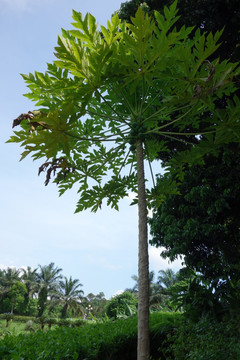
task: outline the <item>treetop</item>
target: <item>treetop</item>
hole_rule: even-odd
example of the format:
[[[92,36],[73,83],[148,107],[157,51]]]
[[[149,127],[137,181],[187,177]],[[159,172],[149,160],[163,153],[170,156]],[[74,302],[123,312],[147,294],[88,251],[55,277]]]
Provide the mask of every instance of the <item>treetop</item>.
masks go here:
[[[46,186],[53,176],[61,194],[78,182],[80,198],[76,211],[90,208],[94,211],[101,207],[103,199],[107,197],[107,204],[117,209],[119,199],[127,195],[128,191],[136,191],[136,145],[139,140],[144,144],[144,157],[149,163],[156,158],[160,151],[168,151],[169,141],[183,142],[186,146],[197,149],[198,135],[203,137],[201,152],[210,151],[208,143],[215,143],[239,138],[239,110],[235,110],[239,100],[235,98],[224,111],[216,108],[216,100],[233,93],[236,89],[233,79],[240,73],[237,65],[226,60],[220,63],[218,59],[210,62],[208,58],[217,50],[222,31],[201,35],[198,29],[190,40],[189,35],[194,29],[183,26],[179,31],[174,27],[178,19],[176,0],[169,8],[165,7],[163,14],[155,11],[152,19],[140,6],[130,23],[121,20],[116,13],[108,22],[106,27],[97,25],[95,18],[90,13],[83,17],[81,13],[73,10],[74,30],[63,30],[55,50],[56,61],[47,65],[47,72],[22,75],[30,91],[26,96],[36,104],[37,109],[21,115],[15,120],[13,126],[19,126],[20,130],[15,131],[9,142],[18,142],[24,149],[21,160],[30,154],[34,159],[45,158],[44,162],[38,172],[46,171]],[[207,121],[203,114],[209,114]]]

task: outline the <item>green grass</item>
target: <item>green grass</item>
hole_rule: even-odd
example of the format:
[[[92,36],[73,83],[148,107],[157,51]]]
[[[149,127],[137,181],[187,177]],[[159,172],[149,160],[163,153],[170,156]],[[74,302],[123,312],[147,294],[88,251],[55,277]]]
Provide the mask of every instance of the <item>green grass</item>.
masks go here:
[[[6,327],[6,320],[0,320],[0,338],[6,335],[6,334],[10,334],[16,336],[25,331],[25,327],[26,325],[25,323],[17,322],[10,321],[8,327]]]

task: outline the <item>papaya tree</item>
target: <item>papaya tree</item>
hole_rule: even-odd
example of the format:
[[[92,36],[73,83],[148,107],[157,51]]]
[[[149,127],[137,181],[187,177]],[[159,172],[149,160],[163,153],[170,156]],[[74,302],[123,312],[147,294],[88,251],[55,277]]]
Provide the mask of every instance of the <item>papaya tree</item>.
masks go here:
[[[212,151],[217,142],[227,141],[235,135],[238,124],[235,103],[228,106],[223,113],[215,109],[216,99],[236,91],[232,79],[238,72],[236,65],[229,62],[209,61],[208,57],[217,49],[221,31],[215,34],[201,35],[199,31],[189,38],[189,34],[193,32],[193,28],[182,27],[178,32],[174,26],[178,19],[175,1],[170,7],[164,9],[164,15],[156,12],[154,18],[149,17],[140,7],[130,24],[120,20],[116,13],[105,26],[98,27],[95,19],[90,13],[83,17],[80,12],[73,11],[74,30],[63,30],[55,50],[56,61],[48,65],[45,73],[36,72],[23,77],[31,91],[26,96],[36,103],[37,109],[21,115],[14,120],[13,127],[20,126],[20,130],[16,131],[9,141],[20,143],[24,148],[21,159],[30,154],[34,160],[44,158],[38,173],[46,172],[45,186],[53,179],[59,189],[60,195],[77,183],[79,196],[76,208],[76,213],[89,208],[94,212],[102,207],[105,199],[108,206],[117,209],[119,200],[127,196],[129,191],[137,193],[139,224],[139,265],[138,269],[139,285],[138,322],[138,359],[145,360],[149,358],[149,277],[147,223],[147,207],[156,196],[154,189],[146,188],[144,163],[150,164],[160,151],[169,151],[166,145],[168,138],[194,145],[196,159],[207,151]],[[201,140],[203,144],[197,157],[196,146],[200,134],[205,138]],[[200,121],[205,113],[209,114],[208,121]]]

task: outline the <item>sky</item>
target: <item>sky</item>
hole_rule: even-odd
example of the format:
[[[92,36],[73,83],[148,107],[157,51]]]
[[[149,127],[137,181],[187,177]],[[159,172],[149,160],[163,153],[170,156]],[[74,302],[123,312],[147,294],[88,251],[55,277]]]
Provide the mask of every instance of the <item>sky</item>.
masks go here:
[[[34,104],[22,95],[28,91],[20,74],[27,74],[35,71],[46,71],[46,63],[54,60],[54,48],[57,44],[57,36],[61,33],[61,29],[71,29],[72,9],[79,11],[84,15],[88,12],[95,16],[99,24],[104,25],[114,12],[120,8],[121,1],[117,0],[0,0],[0,27],[1,39],[0,62],[0,197],[0,268],[14,266],[18,268],[29,266],[34,268],[54,262],[56,266],[63,269],[62,275],[79,279],[85,294],[103,292],[108,299],[117,292],[135,286],[131,276],[137,273],[138,231],[136,206],[130,206],[131,198],[125,198],[120,203],[118,212],[105,206],[96,213],[85,211],[74,215],[78,196],[74,188],[59,198],[57,188],[54,184],[44,187],[44,175],[38,178],[38,167],[42,164],[27,158],[19,162],[21,149],[18,144],[9,144],[5,143],[12,134],[12,121],[22,113],[34,110]],[[150,270],[157,272],[171,267],[175,271],[180,270],[181,260],[171,263],[160,258],[160,250],[149,246]],[[155,173],[161,173],[160,163],[155,163],[154,168]]]

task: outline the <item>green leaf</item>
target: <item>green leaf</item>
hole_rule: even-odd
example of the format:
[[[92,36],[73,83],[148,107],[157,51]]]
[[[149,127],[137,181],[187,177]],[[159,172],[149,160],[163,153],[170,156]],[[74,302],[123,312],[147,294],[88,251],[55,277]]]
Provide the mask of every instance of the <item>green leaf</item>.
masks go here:
[[[183,179],[185,163],[199,163],[207,152],[213,153],[218,151],[220,144],[239,141],[239,105],[237,101],[231,102],[225,112],[216,108],[216,100],[224,95],[231,95],[236,90],[232,80],[240,71],[236,64],[206,60],[217,49],[221,31],[214,34],[202,35],[197,30],[193,38],[188,38],[193,28],[182,27],[178,32],[173,26],[178,21],[176,0],[169,8],[165,7],[163,14],[156,12],[154,20],[139,7],[131,23],[121,22],[116,13],[107,23],[107,27],[101,26],[101,34],[97,28],[96,19],[89,13],[83,18],[81,13],[73,11],[74,30],[63,30],[55,50],[56,60],[53,64],[48,64],[47,73],[36,72],[28,75],[22,75],[29,89],[27,96],[40,107],[41,112],[33,114],[33,119],[26,119],[18,124],[20,129],[8,141],[19,143],[24,148],[22,158],[31,155],[33,159],[46,158],[46,162],[65,157],[75,170],[66,175],[63,171],[56,179],[61,194],[75,183],[79,183],[81,198],[77,207],[78,211],[89,208],[96,212],[104,198],[107,204],[117,209],[119,199],[125,196],[127,190],[136,191],[136,144],[139,139],[145,144],[145,160],[152,161],[161,154],[169,153],[172,158],[167,169],[176,174],[179,180]],[[183,144],[184,151],[173,158],[171,144]],[[202,140],[196,145],[195,136],[203,133]],[[203,121],[209,113],[213,114],[207,124]],[[157,194],[149,192],[150,203]],[[122,175],[124,171],[129,174],[126,178]],[[172,189],[166,182],[166,189]],[[114,180],[105,179],[107,175]]]

